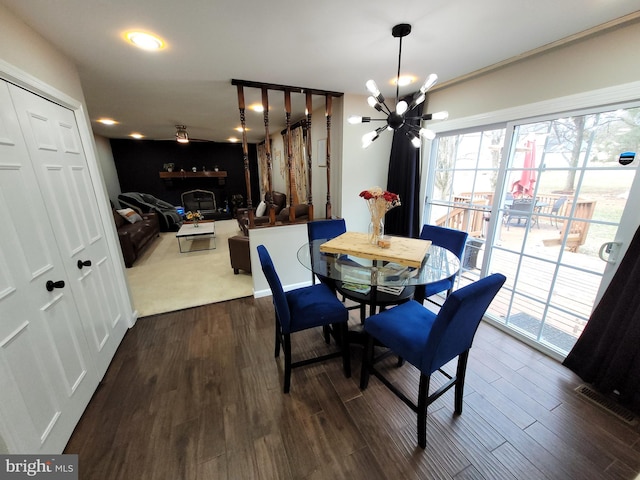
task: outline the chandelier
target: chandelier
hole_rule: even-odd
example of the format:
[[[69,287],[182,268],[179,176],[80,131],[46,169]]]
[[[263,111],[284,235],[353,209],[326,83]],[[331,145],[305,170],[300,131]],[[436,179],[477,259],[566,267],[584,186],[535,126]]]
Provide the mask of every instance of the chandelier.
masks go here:
[[[399,99],[399,89],[401,81],[400,73],[401,67],[402,39],[411,32],[411,24],[397,24],[392,29],[392,36],[399,39],[399,48],[397,76],[395,80],[396,88],[395,110],[391,110],[387,105],[385,100],[374,80],[367,80],[366,87],[371,94],[368,98],[368,104],[377,111],[387,115],[387,118],[375,118],[351,115],[347,121],[351,124],[367,123],[378,121],[385,122],[385,125],[363,135],[362,140],[363,148],[368,147],[384,130],[400,131],[406,134],[415,148],[419,148],[421,144],[421,137],[430,140],[435,139],[435,132],[426,128],[421,128],[417,125],[411,123],[411,121],[442,120],[448,118],[448,112],[445,111],[413,117],[404,116],[425,100],[427,91],[436,83],[438,78],[436,74],[432,73],[420,88],[410,99],[410,103]]]
[[[186,128],[186,126],[182,125],[176,125],[176,139],[178,143],[189,143],[189,137]]]

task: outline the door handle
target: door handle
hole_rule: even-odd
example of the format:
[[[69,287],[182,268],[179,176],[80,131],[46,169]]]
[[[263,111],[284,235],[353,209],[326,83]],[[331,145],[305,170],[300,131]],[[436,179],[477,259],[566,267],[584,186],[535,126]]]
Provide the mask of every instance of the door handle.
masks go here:
[[[619,249],[623,244],[620,242],[606,242],[601,245],[598,255],[600,259],[608,263],[613,264],[617,264],[617,258]],[[605,258],[605,254],[609,255]]]
[[[46,287],[47,291],[51,292],[52,291],[56,288],[64,288],[66,283],[62,280],[54,282],[50,280],[46,282]]]
[[[78,260],[77,265],[78,269],[82,269],[84,265],[85,266],[91,266],[92,264],[90,260],[84,260],[86,261]]]

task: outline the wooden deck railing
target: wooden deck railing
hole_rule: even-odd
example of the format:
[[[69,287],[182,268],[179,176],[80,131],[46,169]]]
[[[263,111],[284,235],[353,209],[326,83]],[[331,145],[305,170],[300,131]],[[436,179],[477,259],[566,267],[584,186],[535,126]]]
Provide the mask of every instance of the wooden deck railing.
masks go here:
[[[543,240],[545,246],[560,245],[568,229],[566,248],[571,251],[576,252],[579,247],[585,243],[588,233],[590,224],[589,220],[593,218],[596,204],[595,200],[578,198],[576,201],[571,195],[554,193],[539,193],[536,197],[536,203],[541,206],[535,211],[537,215],[548,216],[552,214],[553,207],[557,200],[563,197],[567,197],[567,201],[563,203],[558,212],[553,214],[560,218],[572,215],[574,220],[563,219],[558,237]],[[471,237],[483,237],[484,220],[488,219],[488,210],[483,210],[482,207],[492,205],[494,193],[490,192],[474,192],[474,194],[468,193],[462,193],[454,196],[454,207],[446,214],[436,220],[435,225],[467,231]]]

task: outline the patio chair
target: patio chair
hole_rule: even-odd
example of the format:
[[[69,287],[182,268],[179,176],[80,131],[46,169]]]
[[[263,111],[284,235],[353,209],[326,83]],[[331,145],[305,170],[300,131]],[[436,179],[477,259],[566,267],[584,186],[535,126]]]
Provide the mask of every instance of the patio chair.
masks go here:
[[[566,202],[568,198],[564,196],[559,198],[553,203],[552,209],[550,213],[552,215],[550,219],[551,225],[553,226],[555,219],[555,223],[556,229],[558,226],[557,219],[560,210]]]
[[[531,223],[533,214],[534,206],[533,199],[527,198],[520,198],[518,199],[514,199],[512,204],[507,212],[507,216],[505,220],[508,231],[511,224],[512,220],[517,220],[517,224],[520,225],[521,220],[524,220],[524,226],[529,227]]]

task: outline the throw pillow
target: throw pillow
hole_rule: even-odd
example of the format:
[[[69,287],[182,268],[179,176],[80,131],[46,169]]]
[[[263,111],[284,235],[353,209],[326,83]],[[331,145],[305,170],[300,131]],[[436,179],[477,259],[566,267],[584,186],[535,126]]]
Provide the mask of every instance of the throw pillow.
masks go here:
[[[265,214],[266,210],[266,203],[263,201],[261,201],[256,210],[256,216],[259,217],[263,216]]]
[[[143,220],[141,216],[131,208],[124,208],[126,209],[121,209],[116,211],[129,222],[132,223],[132,224]]]

